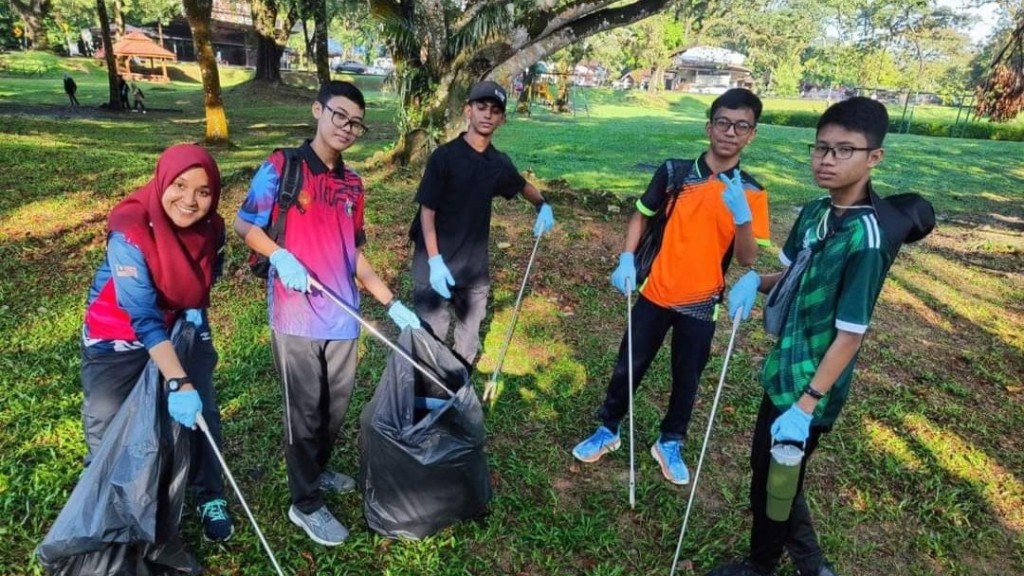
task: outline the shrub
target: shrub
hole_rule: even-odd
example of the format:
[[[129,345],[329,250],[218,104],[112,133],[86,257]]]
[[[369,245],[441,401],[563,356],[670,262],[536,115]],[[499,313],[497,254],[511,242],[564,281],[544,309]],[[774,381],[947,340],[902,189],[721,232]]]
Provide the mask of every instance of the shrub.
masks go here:
[[[965,127],[949,122],[932,121],[926,122],[912,121],[909,128],[909,134],[937,137],[960,137],[964,138],[1009,141],[1024,141],[1024,125],[1018,122],[1012,123],[996,123],[988,121],[973,121]],[[761,114],[760,123],[764,124],[794,127],[816,127],[820,114],[807,111],[788,110],[770,111],[766,110]],[[890,118],[889,133],[899,133],[901,126],[900,120]]]

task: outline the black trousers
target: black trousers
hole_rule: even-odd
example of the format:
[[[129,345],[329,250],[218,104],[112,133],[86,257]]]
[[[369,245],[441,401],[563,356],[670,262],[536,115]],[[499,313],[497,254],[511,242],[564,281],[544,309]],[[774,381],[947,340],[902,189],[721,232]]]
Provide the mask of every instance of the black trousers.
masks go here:
[[[673,330],[671,348],[672,389],[668,408],[661,424],[661,436],[663,440],[685,440],[701,374],[707,363],[715,328],[715,322],[697,319],[657,305],[640,295],[631,312],[633,331],[633,355],[634,393],[640,384],[661,346],[669,329]],[[605,400],[597,416],[609,430],[615,431],[628,411],[628,335],[624,334],[619,350],[618,359],[607,389]]]
[[[776,418],[782,414],[765,394],[758,415],[752,440],[751,457],[752,478],[750,492],[750,501],[753,517],[753,523],[750,539],[750,560],[759,570],[769,573],[778,563],[784,551],[788,553],[801,574],[817,575],[825,559],[811,520],[810,511],[805,498],[804,481],[806,470],[810,457],[817,447],[821,436],[828,429],[812,426],[805,448],[805,454],[801,467],[798,488],[788,521],[776,522],[767,517],[767,481],[771,456],[770,451],[772,442],[770,429]]]
[[[285,403],[284,420],[285,431],[284,448],[290,493],[293,505],[304,514],[310,514],[325,505],[318,478],[325,470],[349,405],[355,382],[358,340],[318,340],[282,334],[272,330],[271,343],[274,360],[283,387]]]
[[[100,446],[104,433],[138,380],[150,359],[148,351],[142,348],[124,352],[97,352],[82,344],[81,381],[84,393],[82,413],[87,451],[84,465],[89,466],[93,454]],[[190,359],[183,365],[202,401],[202,414],[219,449],[222,445],[220,414],[213,382],[213,372],[219,358],[208,331],[202,331],[197,335]],[[191,460],[189,486],[197,502],[204,503],[210,500],[225,497],[221,467],[204,434],[199,429],[190,431]]]

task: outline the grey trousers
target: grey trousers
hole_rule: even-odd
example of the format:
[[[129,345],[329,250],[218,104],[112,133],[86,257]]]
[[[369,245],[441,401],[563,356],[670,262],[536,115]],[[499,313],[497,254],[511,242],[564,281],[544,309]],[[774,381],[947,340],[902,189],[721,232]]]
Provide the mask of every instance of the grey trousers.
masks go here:
[[[450,287],[451,299],[446,301],[427,283],[416,281],[413,288],[413,300],[416,314],[428,324],[431,330],[438,339],[446,342],[452,316],[455,318],[454,335],[454,351],[471,367],[480,351],[480,326],[486,315],[490,284],[463,287],[459,286]]]
[[[81,345],[81,381],[84,393],[82,414],[87,450],[85,466],[91,462],[93,453],[99,448],[105,431],[137,382],[150,359],[148,351],[143,349],[119,352],[99,352]],[[199,332],[191,355],[183,367],[200,395],[203,407],[202,413],[219,448],[222,444],[220,415],[213,383],[213,372],[219,358],[208,332]],[[223,479],[220,465],[203,434],[197,430],[190,432],[191,458],[189,487],[198,503],[204,503],[212,499],[223,498]]]
[[[325,505],[318,478],[325,470],[346,414],[354,387],[357,358],[357,340],[319,340],[282,334],[272,330],[271,343],[274,362],[282,384],[284,399],[284,448],[289,486],[292,504],[306,515]]]

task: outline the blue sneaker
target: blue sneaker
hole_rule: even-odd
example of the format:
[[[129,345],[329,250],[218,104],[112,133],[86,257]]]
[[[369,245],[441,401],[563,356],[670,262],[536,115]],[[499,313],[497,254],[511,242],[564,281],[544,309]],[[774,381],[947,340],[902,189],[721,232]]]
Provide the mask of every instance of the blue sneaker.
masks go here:
[[[600,426],[593,435],[579,443],[572,451],[573,456],[578,460],[587,463],[592,463],[597,461],[605,454],[616,450],[620,447],[621,443],[619,435],[613,432],[604,426]]]
[[[689,472],[681,456],[681,444],[676,440],[663,441],[659,440],[651,446],[651,453],[654,458],[659,464],[664,477],[670,482],[677,485],[686,485],[689,481]]]

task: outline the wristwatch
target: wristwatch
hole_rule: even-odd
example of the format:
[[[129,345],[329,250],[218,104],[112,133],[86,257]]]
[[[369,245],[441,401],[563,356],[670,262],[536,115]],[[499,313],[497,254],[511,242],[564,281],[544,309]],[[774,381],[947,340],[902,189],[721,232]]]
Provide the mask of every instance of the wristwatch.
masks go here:
[[[175,392],[179,390],[183,385],[187,384],[191,384],[191,380],[186,376],[182,377],[179,377],[167,379],[166,381],[170,391]]]
[[[825,395],[825,394],[815,389],[809,385],[808,385],[803,389],[802,393],[808,395],[817,400],[821,400]]]

